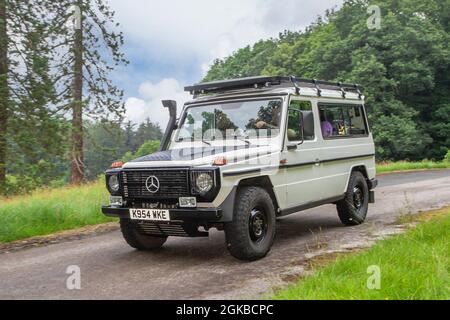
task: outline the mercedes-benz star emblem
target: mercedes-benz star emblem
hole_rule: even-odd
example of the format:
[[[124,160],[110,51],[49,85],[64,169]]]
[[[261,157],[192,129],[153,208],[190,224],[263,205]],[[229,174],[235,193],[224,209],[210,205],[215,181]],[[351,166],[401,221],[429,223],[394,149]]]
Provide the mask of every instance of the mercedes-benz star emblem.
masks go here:
[[[160,188],[160,184],[159,180],[155,175],[154,177],[153,175],[148,177],[145,184],[147,189],[150,193],[154,193],[158,192]]]

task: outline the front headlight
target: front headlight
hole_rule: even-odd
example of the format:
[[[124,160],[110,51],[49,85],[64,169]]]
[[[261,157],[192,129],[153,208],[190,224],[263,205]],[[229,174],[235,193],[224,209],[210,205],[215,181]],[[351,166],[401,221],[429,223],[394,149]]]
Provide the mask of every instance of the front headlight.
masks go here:
[[[108,186],[110,190],[110,191],[114,193],[119,191],[120,187],[119,179],[117,174],[112,174],[114,175],[109,176],[108,182]]]
[[[220,178],[220,169],[215,167],[213,168],[198,168],[190,170],[190,183],[191,195],[196,197],[197,202],[209,202],[213,201],[219,192],[221,183]]]
[[[210,174],[206,173],[203,173],[199,174],[196,180],[196,185],[197,189],[200,194],[205,194],[210,191],[213,187],[214,186],[214,182],[212,177]]]

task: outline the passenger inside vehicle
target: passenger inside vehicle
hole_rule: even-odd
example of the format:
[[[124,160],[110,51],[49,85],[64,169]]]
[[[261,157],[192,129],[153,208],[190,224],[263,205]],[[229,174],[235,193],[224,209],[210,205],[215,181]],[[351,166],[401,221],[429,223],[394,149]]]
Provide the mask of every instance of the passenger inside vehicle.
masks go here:
[[[333,135],[333,124],[332,119],[327,119],[330,117],[326,117],[325,112],[325,110],[321,110],[320,112],[321,126],[322,134],[324,138],[325,138],[329,137]]]

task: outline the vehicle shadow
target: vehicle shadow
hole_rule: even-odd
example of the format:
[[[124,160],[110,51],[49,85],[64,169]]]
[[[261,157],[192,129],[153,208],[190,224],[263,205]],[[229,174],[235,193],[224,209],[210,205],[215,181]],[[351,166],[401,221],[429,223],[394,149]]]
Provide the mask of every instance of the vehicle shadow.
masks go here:
[[[231,257],[226,248],[224,232],[219,231],[212,229],[208,238],[183,238],[171,237],[162,248],[155,251],[138,251],[132,250],[123,254],[122,258],[127,259],[137,259],[150,260],[154,263],[158,261],[164,261],[164,263],[214,263],[221,260],[233,263],[240,263],[239,261]],[[277,219],[277,234],[273,249],[291,243],[307,244],[308,242],[317,241],[317,237],[331,230],[345,228],[338,219],[335,209],[331,206],[325,206],[317,208],[285,217]]]

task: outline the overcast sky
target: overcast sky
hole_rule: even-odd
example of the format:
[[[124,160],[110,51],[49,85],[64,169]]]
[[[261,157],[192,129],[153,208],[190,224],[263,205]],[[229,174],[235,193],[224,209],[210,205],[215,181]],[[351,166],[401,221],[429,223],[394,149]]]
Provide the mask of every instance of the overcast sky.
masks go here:
[[[120,23],[126,42],[123,49],[131,63],[126,67],[117,71],[114,76],[119,85],[125,89],[125,95],[127,111],[127,118],[135,122],[144,121],[147,117],[165,127],[169,115],[161,106],[161,99],[175,99],[181,104],[190,97],[183,91],[183,87],[201,80],[213,60],[226,57],[239,48],[263,39],[274,37],[284,30],[301,30],[312,22],[327,9],[340,6],[343,0],[231,0],[224,1],[198,0],[126,0],[109,0],[112,9],[116,11],[116,21]]]

